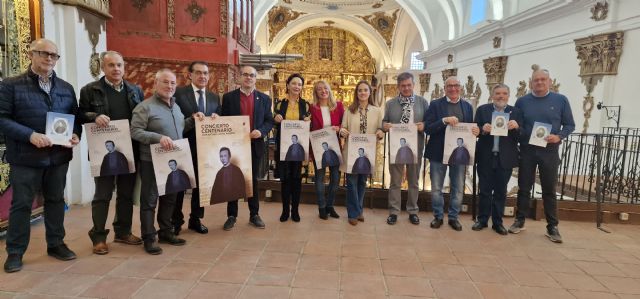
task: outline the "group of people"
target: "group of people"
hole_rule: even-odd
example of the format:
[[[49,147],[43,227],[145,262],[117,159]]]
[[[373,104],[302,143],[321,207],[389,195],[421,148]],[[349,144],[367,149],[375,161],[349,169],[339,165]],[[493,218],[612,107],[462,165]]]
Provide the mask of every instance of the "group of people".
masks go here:
[[[418,134],[417,156],[430,159],[431,198],[434,215],[431,227],[438,228],[443,224],[444,212],[443,185],[447,168],[451,184],[448,224],[457,231],[462,229],[458,216],[463,195],[466,165],[443,165],[444,132],[447,126],[474,122],[472,105],[460,98],[461,83],[453,76],[445,81],[445,97],[429,102],[414,93],[414,76],[409,72],[397,76],[399,95],[386,102],[384,111],[374,104],[372,86],[363,80],[356,85],[354,102],[346,109],[334,96],[328,83],[320,80],[314,83],[312,103],[301,98],[305,78],[294,73],[286,81],[287,95],[272,108],[271,98],[255,89],[257,70],[249,65],[240,68],[240,87],[223,95],[222,100],[207,88],[210,76],[207,62],[193,61],[187,70],[191,84],[177,88],[176,74],[163,68],[156,73],[152,97],[145,99],[140,87],[124,79],[125,66],[122,54],[110,50],[101,55],[101,67],[105,76],[81,88],[79,104],[72,86],[57,76],[53,69],[60,56],[57,45],[45,38],[32,41],[28,55],[32,62],[26,72],[0,82],[0,126],[6,138],[6,157],[11,167],[10,180],[13,191],[6,245],[7,257],[3,267],[6,272],[20,271],[23,265],[22,258],[29,244],[31,207],[36,194],[41,192],[44,198],[44,218],[48,255],[61,260],[74,260],[77,255],[64,244],[64,191],[72,148],[80,142],[81,124],[90,123],[103,127],[116,120],[129,120],[136,167],[141,180],[140,208],[141,238],[132,234],[133,192],[136,174],[105,174],[95,178],[95,193],[91,204],[93,225],[89,232],[95,254],[109,254],[106,223],[112,194],[116,190],[116,206],[113,226],[116,242],[132,245],[143,245],[146,252],[153,255],[163,253],[159,244],[184,245],[186,241],[178,237],[186,220],[182,210],[185,192],[168,193],[159,197],[149,145],[158,143],[166,150],[172,150],[174,140],[188,138],[197,179],[195,120],[207,117],[247,115],[250,121],[253,197],[247,198],[250,224],[258,228],[266,228],[259,214],[258,167],[263,158],[265,137],[285,119],[310,121],[311,131],[330,127],[339,137],[346,138],[351,134],[374,134],[381,140],[394,124],[416,124]],[[535,170],[539,167],[548,235],[552,241],[562,242],[557,227],[555,190],[559,143],[575,128],[568,100],[564,96],[549,91],[550,81],[548,71],[538,69],[532,76],[532,92],[517,101],[515,107],[507,105],[510,89],[501,83],[492,89],[493,103],[480,106],[476,111],[474,135],[480,136],[476,152],[480,182],[480,214],[472,229],[479,230],[487,226],[490,215],[495,232],[506,234],[502,221],[507,183],[513,167],[520,166],[517,217],[509,232],[522,232],[529,209],[529,192],[535,180]],[[418,224],[418,182],[421,158],[414,163],[390,165],[389,211],[388,224],[395,224],[401,209],[401,184],[406,174],[409,185],[406,207],[411,223]],[[278,161],[283,206],[280,221],[300,221],[301,161]],[[320,219],[339,218],[334,206],[341,168],[334,164],[316,165],[315,174],[316,194]],[[348,174],[346,204],[349,224],[356,225],[364,220],[363,205],[367,174]],[[72,137],[67,146],[53,145],[44,132],[47,111],[76,115]],[[205,235],[209,230],[201,221],[205,212],[199,201],[199,191],[196,187],[191,193],[188,229]],[[535,121],[553,124],[546,148],[528,145],[527,140]],[[495,137],[490,135],[491,111],[510,112],[509,136]],[[227,218],[223,230],[232,230],[238,217],[238,200],[230,200],[227,205]],[[328,168],[329,184],[324,184]]]

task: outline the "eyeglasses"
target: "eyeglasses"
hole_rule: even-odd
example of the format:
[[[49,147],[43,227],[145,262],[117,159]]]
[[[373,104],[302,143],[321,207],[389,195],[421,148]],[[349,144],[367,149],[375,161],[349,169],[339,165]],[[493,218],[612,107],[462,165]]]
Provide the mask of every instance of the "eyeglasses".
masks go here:
[[[39,57],[44,58],[50,57],[53,60],[57,60],[61,57],[59,54],[45,51],[36,50],[32,50],[32,52],[38,54]]]
[[[255,78],[256,76],[256,74],[254,73],[243,73],[241,74],[243,77],[250,78]]]
[[[462,85],[458,84],[454,84],[450,85],[445,85],[445,88],[458,88]]]

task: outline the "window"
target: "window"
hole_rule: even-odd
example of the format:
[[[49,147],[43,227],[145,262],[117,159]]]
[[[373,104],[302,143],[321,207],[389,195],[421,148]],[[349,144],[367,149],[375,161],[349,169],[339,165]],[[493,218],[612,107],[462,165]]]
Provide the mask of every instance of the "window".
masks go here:
[[[421,53],[419,52],[413,52],[411,53],[410,68],[412,70],[424,70],[425,67],[424,62],[416,58]]]
[[[476,25],[476,24],[485,20],[486,12],[487,0],[471,0],[471,12],[469,22],[470,25]]]

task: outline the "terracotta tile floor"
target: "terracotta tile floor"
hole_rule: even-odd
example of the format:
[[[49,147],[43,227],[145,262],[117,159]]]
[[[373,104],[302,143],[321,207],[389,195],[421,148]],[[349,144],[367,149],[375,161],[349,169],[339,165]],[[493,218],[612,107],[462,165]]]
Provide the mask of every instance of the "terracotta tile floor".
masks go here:
[[[180,236],[187,240],[187,245],[179,247],[161,244],[164,253],[156,257],[146,254],[142,247],[109,243],[111,252],[104,256],[93,255],[87,232],[91,225],[90,206],[73,206],[66,215],[67,244],[79,255],[75,261],[61,262],[47,256],[42,220],[33,224],[31,244],[24,258],[25,266],[21,272],[10,274],[0,272],[0,298],[131,298],[427,298],[640,298],[640,227],[625,225],[606,225],[613,233],[608,234],[596,229],[593,223],[561,222],[560,230],[565,240],[564,244],[550,243],[544,235],[545,222],[527,220],[527,230],[518,235],[500,236],[487,229],[480,232],[471,231],[470,215],[462,215],[463,232],[455,232],[446,225],[436,231],[427,227],[432,213],[421,213],[422,224],[418,226],[409,223],[406,214],[402,213],[396,226],[386,225],[387,210],[365,210],[366,221],[355,226],[347,224],[345,207],[336,208],[343,218],[322,220],[317,217],[317,208],[312,205],[301,205],[302,223],[278,222],[281,207],[279,203],[261,203],[261,214],[267,226],[264,231],[248,226],[248,208],[241,202],[241,214],[234,230],[226,232],[221,229],[227,208],[223,205],[207,208],[203,222],[210,230],[208,235],[200,235],[185,229]],[[0,260],[5,261],[4,239],[0,239]],[[139,233],[139,221],[135,215],[134,232]],[[504,220],[508,226],[513,220],[508,218]]]

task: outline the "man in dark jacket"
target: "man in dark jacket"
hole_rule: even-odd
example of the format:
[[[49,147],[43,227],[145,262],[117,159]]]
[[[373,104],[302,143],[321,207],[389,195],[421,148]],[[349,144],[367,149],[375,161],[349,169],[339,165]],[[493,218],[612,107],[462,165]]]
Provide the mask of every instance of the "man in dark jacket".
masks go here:
[[[131,120],[133,110],[144,98],[141,88],[123,79],[124,73],[124,62],[121,54],[114,51],[106,51],[101,57],[101,68],[105,75],[98,80],[84,86],[80,93],[80,109],[79,118],[82,123],[95,122],[98,127],[107,127],[111,120]],[[102,175],[94,178],[95,184],[95,191],[92,203],[92,212],[93,228],[88,232],[93,244],[93,253],[98,254],[107,254],[109,250],[105,240],[110,230],[105,229],[110,201],[117,184],[117,191],[115,215],[113,224],[115,236],[114,241],[131,245],[142,245],[142,239],[132,234],[131,230],[133,209],[133,197],[136,173],[125,173],[116,175]],[[138,157],[138,143],[133,141],[134,157],[137,163]]]
[[[46,120],[48,111],[76,115],[78,108],[74,88],[65,81],[57,77],[53,69],[60,57],[57,46],[51,40],[39,39],[31,43],[28,55],[31,63],[27,71],[15,77],[8,78],[0,83],[0,127],[6,139],[6,158],[11,167],[10,178],[13,189],[13,195],[9,218],[10,225],[8,229],[6,241],[7,258],[4,265],[5,272],[16,272],[22,269],[22,257],[28,246],[30,237],[30,219],[33,200],[36,194],[41,190],[44,200],[47,254],[61,260],[71,260],[76,258],[75,253],[69,249],[63,240],[65,235],[64,222],[64,192],[69,162],[72,158],[72,147],[78,144],[81,133],[80,122],[74,122],[73,134],[69,146],[52,145],[51,141],[45,134]]]
[[[498,84],[493,87],[492,94],[492,103],[481,105],[476,112],[475,121],[481,130],[476,147],[476,157],[480,191],[479,195],[480,201],[478,219],[471,229],[478,231],[488,226],[489,215],[492,220],[492,229],[502,235],[506,235],[507,231],[503,225],[502,217],[504,213],[507,189],[507,185],[511,177],[512,169],[518,165],[518,139],[520,132],[521,115],[519,110],[507,104],[509,97],[509,87],[504,84]],[[508,131],[508,136],[491,136],[491,128],[492,115],[493,111],[509,113],[509,120],[506,124]]]
[[[105,176],[109,176],[129,173],[129,164],[127,159],[125,155],[116,149],[115,143],[111,140],[108,140],[104,143],[108,153],[104,155],[102,162],[100,166],[100,177]]]

